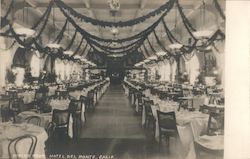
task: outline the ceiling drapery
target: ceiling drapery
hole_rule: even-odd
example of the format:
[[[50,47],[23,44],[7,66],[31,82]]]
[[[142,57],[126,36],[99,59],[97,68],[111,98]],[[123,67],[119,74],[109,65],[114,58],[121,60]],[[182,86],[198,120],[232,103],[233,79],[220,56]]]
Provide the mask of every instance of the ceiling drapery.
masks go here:
[[[225,38],[224,33],[219,29],[210,37],[204,42],[198,45],[199,39],[196,38],[193,33],[196,30],[185,15],[180,4],[179,4],[178,0],[170,0],[161,6],[157,9],[141,17],[126,21],[113,22],[103,21],[87,17],[77,12],[73,9],[68,6],[60,0],[51,0],[45,12],[33,26],[32,29],[37,29],[39,25],[42,25],[40,30],[37,32],[36,36],[28,40],[23,40],[21,35],[18,35],[10,22],[9,25],[9,29],[1,36],[9,36],[14,38],[16,42],[27,49],[37,50],[42,53],[52,55],[59,58],[64,59],[72,60],[76,62],[80,60],[73,59],[75,55],[77,55],[83,45],[83,41],[86,41],[81,53],[78,55],[83,56],[87,56],[86,50],[93,50],[99,53],[103,53],[107,55],[112,54],[128,54],[137,51],[143,47],[147,55],[150,56],[145,44],[145,40],[148,42],[149,46],[153,53],[157,52],[156,51],[148,39],[151,34],[156,38],[156,42],[163,51],[167,53],[166,58],[170,59],[172,55],[171,55],[170,51],[166,48],[160,40],[155,30],[158,25],[162,22],[165,31],[167,36],[167,40],[171,43],[180,43],[183,47],[180,48],[181,54],[185,56],[189,60],[190,55],[194,49],[200,49],[214,44],[214,41],[221,40]],[[62,14],[65,16],[66,20],[61,30],[57,36],[54,41],[59,44],[64,37],[64,33],[66,29],[67,24],[69,23],[75,28],[75,32],[69,43],[65,49],[61,48],[57,49],[55,54],[55,50],[41,45],[38,41],[46,26],[51,12],[52,6],[54,3],[58,6]],[[75,18],[81,19],[82,21],[103,27],[129,27],[143,22],[149,18],[162,14],[154,23],[144,30],[137,34],[130,37],[125,38],[121,39],[106,39],[93,35],[89,33],[77,24]],[[167,25],[164,19],[168,12],[172,9],[175,4],[176,6],[185,29],[187,30],[193,42],[186,44],[182,44],[183,42],[179,41],[170,30]],[[73,55],[67,55],[62,52],[65,51],[70,50],[75,43],[79,43]],[[224,20],[225,18],[224,14],[217,0],[213,0],[216,8]],[[12,0],[9,8],[4,16],[0,18],[8,21],[7,18],[11,10],[14,0]],[[81,34],[82,37],[80,42],[77,42],[76,37],[77,33]],[[111,46],[109,45],[113,43],[119,43],[118,47]],[[89,49],[86,48],[90,45]]]
[[[59,8],[65,10],[71,14],[71,15],[88,23],[90,23],[93,25],[97,25],[103,27],[130,27],[132,26],[143,22],[149,18],[153,17],[166,11],[172,8],[170,7],[174,4],[175,0],[170,0],[163,5],[161,6],[157,9],[151,12],[146,15],[130,20],[127,21],[111,22],[99,20],[88,17],[79,13],[72,8],[66,5],[63,1],[59,0],[54,0],[54,1]]]

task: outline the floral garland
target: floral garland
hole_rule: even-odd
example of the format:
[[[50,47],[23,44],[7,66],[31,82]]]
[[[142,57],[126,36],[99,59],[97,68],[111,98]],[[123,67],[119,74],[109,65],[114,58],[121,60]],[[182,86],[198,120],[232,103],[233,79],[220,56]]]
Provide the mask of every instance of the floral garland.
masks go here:
[[[5,15],[2,17],[1,18],[1,28],[2,28],[9,23],[8,19],[7,18],[10,13],[11,9],[12,9],[14,4],[14,0],[12,0]]]
[[[38,27],[45,18],[43,25],[35,38],[33,38],[28,41],[24,41],[20,38],[21,36],[16,34],[12,26],[9,23],[9,29],[5,34],[14,38],[16,42],[28,49],[33,49],[43,53],[58,57],[64,59],[74,60],[73,56],[77,54],[81,47],[83,40],[86,40],[86,44],[80,55],[83,56],[87,56],[86,51],[89,45],[90,47],[87,53],[92,49],[95,51],[109,53],[113,54],[124,53],[128,54],[129,53],[134,52],[139,49],[144,53],[141,48],[142,45],[148,57],[150,54],[147,49],[144,43],[145,39],[149,44],[150,49],[155,53],[156,52],[149,40],[148,37],[153,31],[153,33],[156,39],[157,43],[163,51],[167,52],[166,58],[169,59],[174,56],[166,49],[159,39],[155,31],[155,27],[156,28],[160,22],[162,22],[167,36],[170,42],[171,43],[180,42],[176,39],[167,26],[164,20],[164,18],[169,11],[173,6],[175,1],[178,10],[180,14],[184,25],[190,35],[194,40],[193,44],[185,45],[180,49],[184,58],[188,59],[192,58],[194,49],[199,50],[208,46],[213,45],[216,40],[221,40],[225,39],[225,34],[221,30],[217,30],[214,34],[201,45],[197,45],[198,39],[195,38],[192,32],[196,30],[189,21],[182,10],[182,8],[177,0],[170,0],[165,4],[169,9],[162,9],[164,12],[158,20],[150,26],[141,32],[133,36],[121,39],[104,39],[91,34],[86,31],[79,26],[75,21],[68,13],[72,13],[69,7],[62,6],[63,1],[59,0],[53,0],[66,18],[65,23],[60,32],[56,37],[55,42],[60,43],[64,35],[68,21],[75,27],[75,32],[70,42],[65,49],[52,50],[46,46],[45,48],[38,44],[37,40],[41,35],[45,28],[48,21],[52,6],[52,0],[44,14],[40,17],[38,22],[32,27],[34,29]],[[82,34],[82,39],[74,53],[70,56],[63,54],[63,50],[67,50],[70,49],[75,41],[76,35],[78,33]],[[119,47],[110,47],[109,45],[105,45],[105,43],[111,43],[116,42],[122,45]],[[112,23],[112,26],[119,27],[120,23],[125,26],[126,22],[118,22],[116,23]],[[8,10],[4,17],[7,17],[10,11],[10,6]],[[217,7],[218,8],[219,5],[216,0],[214,0]],[[112,22],[105,22],[104,21],[105,25],[110,23]],[[146,56],[143,54],[144,58]],[[125,43],[125,45],[121,44]],[[8,34],[11,33],[11,35]]]
[[[147,49],[144,43],[142,45],[145,52],[148,58],[149,56],[150,58],[150,54]]]
[[[225,20],[226,18],[220,6],[218,1],[217,0],[213,0],[214,3],[216,8],[218,11],[221,17]]]
[[[157,35],[155,31],[153,32],[155,37],[158,44],[161,48],[161,49],[167,53],[169,56],[171,54],[170,51],[167,50],[161,42]]]
[[[63,37],[64,33],[65,32],[68,21],[69,20],[66,20],[61,30],[54,41],[52,42],[55,43],[59,44],[61,41]]]
[[[148,36],[146,39],[150,47],[150,48],[155,55],[156,51],[149,40]]]
[[[85,21],[86,23],[90,23],[93,25],[95,25],[103,27],[127,27],[135,25],[143,22],[149,18],[153,17],[162,13],[163,12],[169,11],[173,6],[173,5],[176,0],[170,0],[163,5],[161,6],[157,9],[141,17],[136,18],[132,20],[115,22],[110,22],[94,19],[81,14],[76,11],[72,8],[66,5],[63,1],[59,0],[54,0],[54,1],[59,8],[62,9],[66,10],[73,16],[79,19],[81,19],[81,21]]]
[[[32,49],[31,48],[35,49],[32,46],[32,44],[34,44],[36,40],[40,37],[45,28],[49,18],[48,18],[50,14],[52,6],[52,5],[51,1],[47,9],[44,14],[45,15],[47,16],[43,16],[46,18],[43,25],[42,26],[42,27],[38,33],[36,37],[33,38],[29,41],[28,42],[26,41],[21,40],[19,35],[17,35],[13,28],[13,27],[10,23],[9,26],[9,30],[11,34],[19,44],[26,48]]]
[[[147,55],[142,51],[141,47],[139,47],[138,52],[140,52],[143,56],[145,60],[147,57]]]
[[[82,37],[80,42],[77,48],[71,56],[72,57],[74,57],[79,51],[83,42],[84,38],[85,37]]]
[[[130,51],[135,50],[138,48],[138,45],[128,45],[130,46],[134,46],[126,50],[120,51],[110,51],[113,50],[111,49],[116,50],[116,47],[115,49],[110,47],[104,46],[100,44],[96,41],[100,40],[104,42],[127,42],[128,40],[132,40],[139,39],[134,43],[136,44],[141,43],[139,42],[143,40],[141,39],[145,39],[144,37],[148,36],[155,28],[159,24],[161,20],[167,13],[166,11],[156,22],[146,29],[135,36],[123,39],[115,40],[107,39],[102,39],[90,34],[86,31],[80,27],[76,23],[65,11],[66,10],[61,9],[61,11],[70,23],[75,27],[78,32],[82,34],[83,37],[85,37],[85,40],[89,43],[91,47],[96,48],[96,50],[99,50],[95,47],[97,47],[102,50],[109,53],[122,53]],[[124,47],[120,49],[127,48],[125,47]]]
[[[165,21],[163,20],[165,19],[162,19],[162,23],[164,27],[166,33],[169,41],[172,43],[176,43],[174,42],[180,43],[173,35],[167,26]]]
[[[59,8],[63,14],[72,25],[76,28],[79,33],[80,33],[85,37],[89,39],[96,40],[94,41],[107,42],[105,43],[112,42],[116,42],[120,43],[134,40],[138,39],[145,35],[145,33],[152,32],[153,29],[159,24],[160,20],[160,18],[154,23],[149,27],[141,32],[133,36],[127,38],[112,40],[114,39],[106,39],[100,38],[89,33],[80,27],[66,12],[63,8]],[[168,12],[166,12],[160,17],[164,17]]]
[[[77,30],[75,30],[75,32],[70,42],[66,48],[63,50],[67,51],[65,50],[70,50],[70,49],[72,46],[75,40],[77,34]]]

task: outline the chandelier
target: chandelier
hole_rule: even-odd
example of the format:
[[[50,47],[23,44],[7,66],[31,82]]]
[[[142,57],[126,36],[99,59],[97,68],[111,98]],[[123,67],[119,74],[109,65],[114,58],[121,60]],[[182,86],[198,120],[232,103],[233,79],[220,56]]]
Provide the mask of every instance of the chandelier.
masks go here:
[[[114,36],[118,34],[119,32],[119,31],[116,27],[112,27],[111,30],[111,32]]]
[[[109,6],[112,11],[118,11],[120,8],[120,4],[119,0],[108,0],[108,2]]]

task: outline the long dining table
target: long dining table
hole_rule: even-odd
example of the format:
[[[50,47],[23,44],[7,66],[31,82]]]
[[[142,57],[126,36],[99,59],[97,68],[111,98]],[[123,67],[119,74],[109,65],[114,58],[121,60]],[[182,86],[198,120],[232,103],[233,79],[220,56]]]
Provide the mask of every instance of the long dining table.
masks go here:
[[[206,133],[208,124],[209,114],[206,114],[199,111],[199,106],[208,103],[206,96],[197,96],[179,97],[180,100],[187,100],[190,106],[195,108],[194,111],[190,111],[183,109],[178,109],[180,104],[179,101],[167,100],[161,100],[157,94],[153,95],[149,89],[145,89],[142,93],[143,93],[145,97],[153,101],[154,105],[151,105],[153,115],[155,119],[155,131],[154,135],[156,141],[159,141],[159,127],[158,123],[157,110],[164,112],[175,112],[176,118],[177,129],[179,134],[180,141],[181,142],[177,144],[179,149],[181,149],[183,154],[181,158],[188,159],[196,159],[197,155],[195,149],[195,142],[201,141],[204,146],[212,147],[217,148],[223,149],[223,141],[224,135],[217,136],[207,137]],[[143,106],[142,115],[142,127],[145,123],[145,109]],[[128,96],[129,94],[129,89],[124,85],[125,94]],[[129,85],[135,88],[139,86],[134,85],[128,81],[124,81]],[[209,106],[211,107],[215,106],[210,104]],[[215,105],[219,108],[223,107],[219,106]]]

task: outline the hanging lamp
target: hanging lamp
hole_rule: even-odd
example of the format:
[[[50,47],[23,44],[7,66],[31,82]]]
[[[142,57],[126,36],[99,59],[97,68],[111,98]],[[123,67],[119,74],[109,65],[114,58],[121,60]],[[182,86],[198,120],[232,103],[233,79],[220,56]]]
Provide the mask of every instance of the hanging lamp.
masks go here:
[[[161,52],[157,52],[156,55],[159,56],[165,56],[167,53],[163,51],[159,51]]]
[[[179,43],[175,42],[177,43],[173,43],[167,46],[170,48],[171,52],[179,52],[180,50],[183,46],[184,45]],[[174,31],[176,35],[177,29],[177,7],[175,10],[175,20]]]
[[[13,28],[16,34],[20,36],[22,38],[23,38],[24,41],[28,39],[29,38],[35,37],[36,35],[36,30],[31,29],[27,27],[25,27],[15,22],[13,24]],[[25,18],[25,8],[23,7],[23,24],[25,24],[25,19],[26,21],[27,25],[28,23],[27,18]],[[24,7],[25,5],[25,0],[23,1],[23,5]],[[28,17],[28,13],[27,11],[27,15]],[[27,10],[28,12],[28,7]]]
[[[199,40],[204,40],[210,38],[215,32],[214,30],[210,30],[206,28],[205,29],[206,13],[206,4],[204,0],[202,2],[202,7],[200,15],[201,27],[201,29],[197,31],[193,32],[194,37]]]
[[[59,49],[63,47],[60,45],[60,44],[52,42],[51,42],[46,45],[46,46],[51,49]],[[53,22],[54,34],[55,37],[55,31],[56,33],[55,29],[56,30],[55,22],[55,18],[54,7],[52,8],[53,10],[52,9],[53,13],[53,19],[52,17]]]

